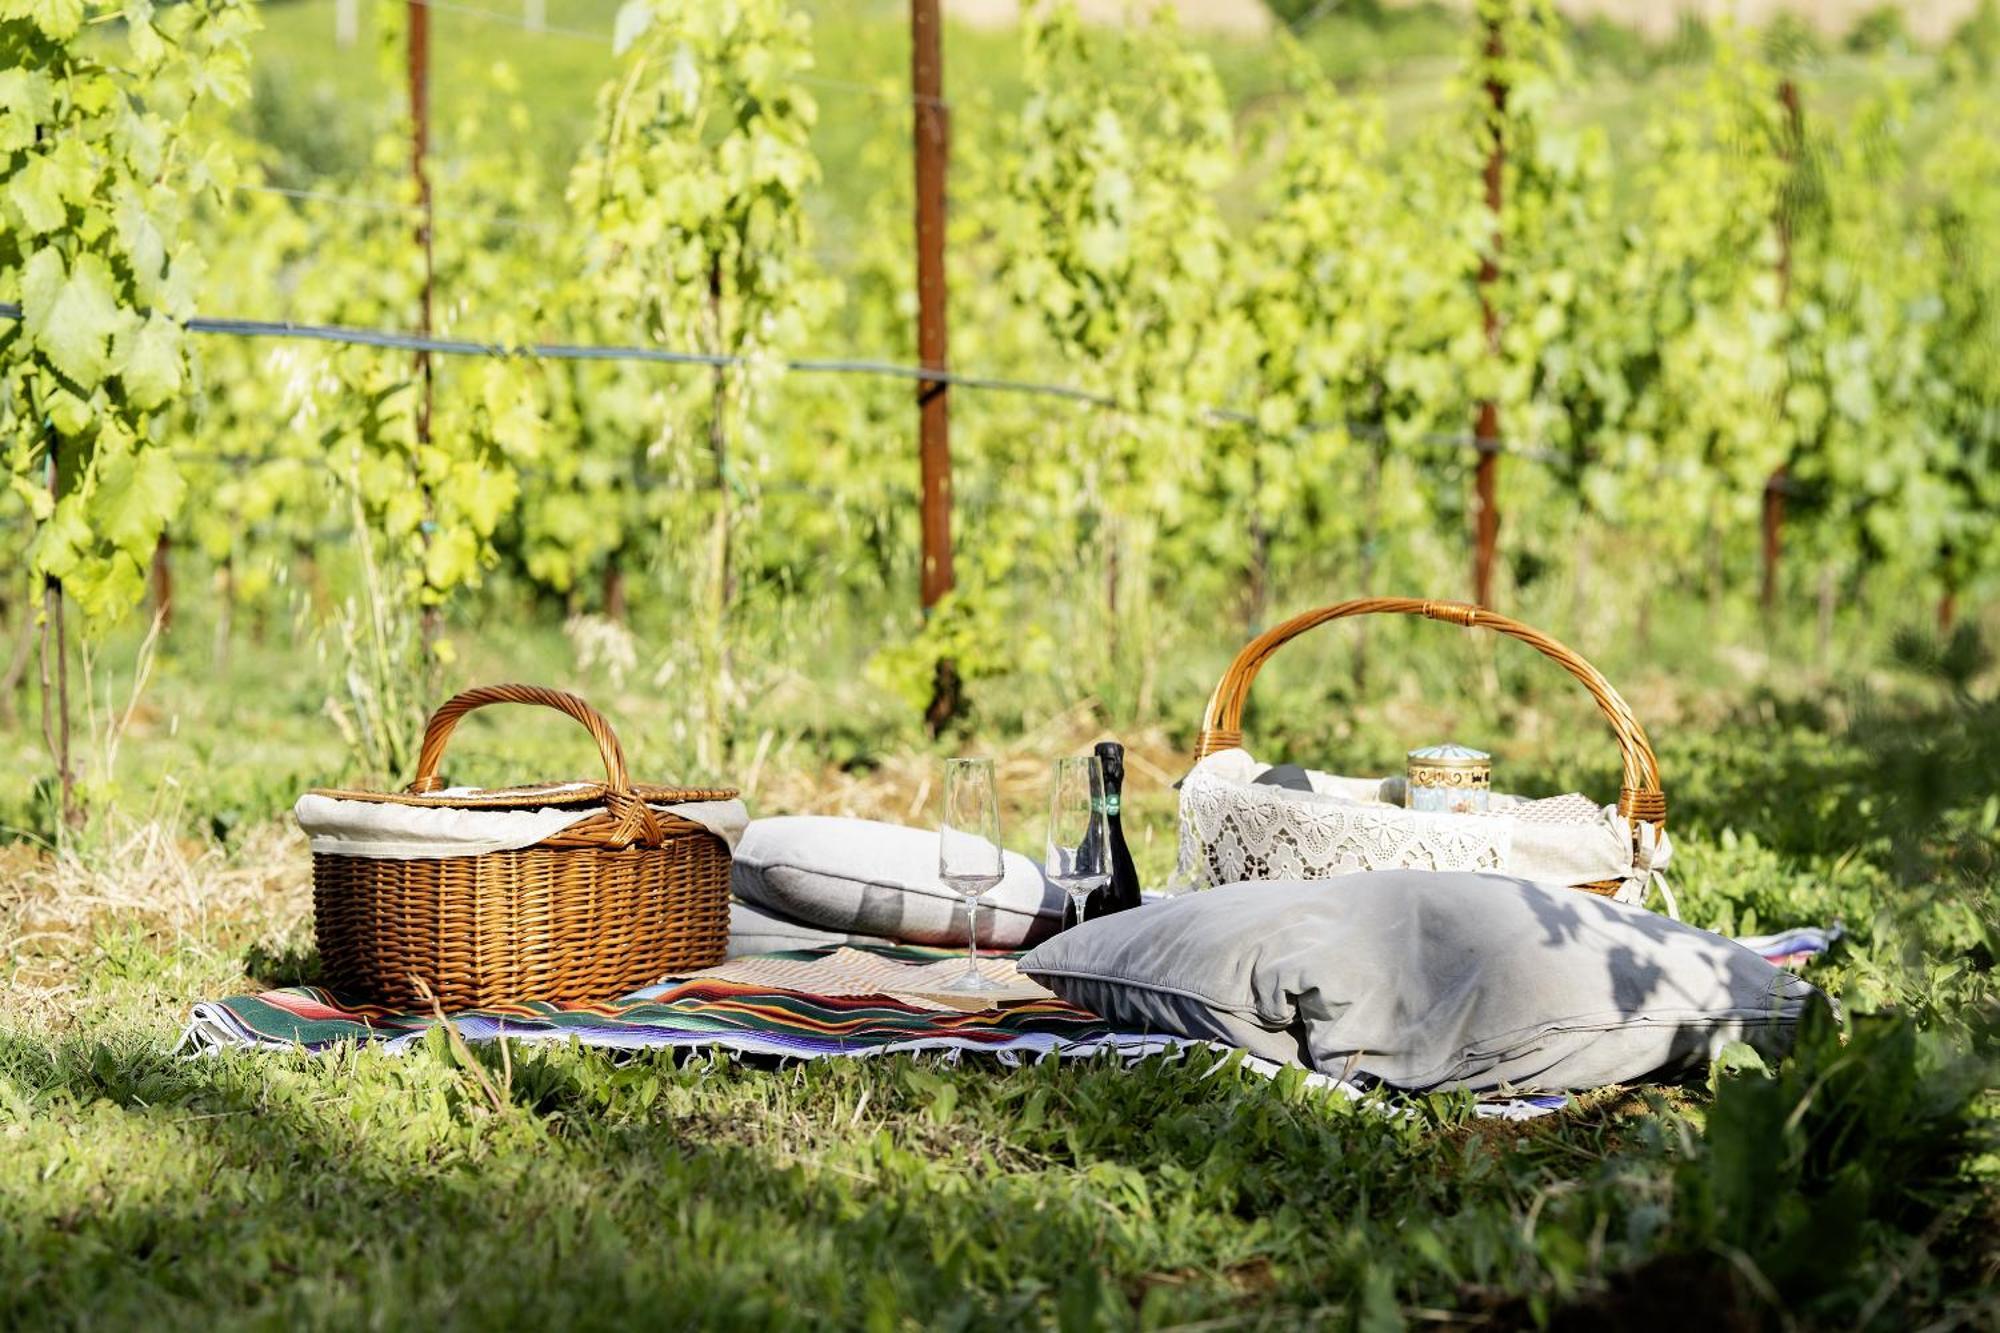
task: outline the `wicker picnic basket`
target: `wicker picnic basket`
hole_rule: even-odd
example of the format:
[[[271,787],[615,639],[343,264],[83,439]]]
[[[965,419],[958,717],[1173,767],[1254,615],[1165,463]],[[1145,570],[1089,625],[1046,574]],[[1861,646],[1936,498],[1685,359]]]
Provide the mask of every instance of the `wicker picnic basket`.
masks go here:
[[[1578,840],[1598,839],[1590,848],[1598,866],[1609,870],[1607,859],[1619,859],[1614,845],[1608,858],[1602,839],[1607,825],[1631,845],[1632,859],[1620,878],[1568,880],[1569,886],[1630,901],[1650,883],[1665,887],[1657,872],[1667,859],[1666,804],[1654,751],[1643,729],[1620,694],[1598,670],[1577,653],[1542,632],[1502,615],[1460,602],[1385,597],[1350,600],[1303,613],[1257,636],[1235,656],[1209,700],[1195,746],[1197,762],[1242,748],[1242,718],[1251,685],[1266,662],[1286,643],[1323,623],[1361,615],[1390,614],[1418,616],[1467,628],[1485,628],[1528,644],[1560,665],[1586,689],[1611,727],[1622,756],[1623,784],[1617,805],[1575,820]],[[1288,818],[1283,806],[1267,804],[1246,816],[1245,823],[1261,821],[1261,834],[1291,845],[1293,832],[1270,824]],[[1197,871],[1208,848],[1189,848],[1188,783],[1183,786],[1183,862]],[[1393,809],[1372,816],[1377,819],[1438,828],[1435,818]],[[1565,833],[1542,825],[1533,836],[1559,841]],[[1285,797],[1264,787],[1252,799],[1275,803]],[[1231,862],[1236,869],[1259,860],[1253,855]],[[1478,829],[1480,825],[1459,823],[1455,829]],[[1582,802],[1580,796],[1545,803]]]
[[[389,1006],[429,1005],[431,995],[448,1010],[530,1000],[555,1002],[613,998],[674,972],[712,966],[726,955],[731,859],[728,844],[708,827],[660,807],[733,799],[734,790],[669,788],[632,783],[621,746],[606,719],[576,695],[532,685],[505,684],[470,689],[445,702],[428,720],[413,781],[403,793],[325,790],[314,796],[452,811],[594,811],[531,846],[466,855],[400,856],[313,854],[316,933],[325,983],[342,998]],[[490,790],[448,789],[438,770],[446,744],[465,713],[495,703],[531,704],[559,710],[583,725],[599,748],[606,780]]]

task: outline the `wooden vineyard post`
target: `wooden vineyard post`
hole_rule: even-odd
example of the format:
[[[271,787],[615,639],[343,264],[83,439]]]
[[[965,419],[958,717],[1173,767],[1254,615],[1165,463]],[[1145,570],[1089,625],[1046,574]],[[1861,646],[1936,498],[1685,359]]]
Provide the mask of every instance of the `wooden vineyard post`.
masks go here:
[[[1474,441],[1479,455],[1475,472],[1473,601],[1480,606],[1492,605],[1493,572],[1500,519],[1497,496],[1501,441],[1499,408],[1496,401],[1488,398],[1479,402]],[[1504,124],[1507,104],[1507,86],[1495,72],[1486,81],[1492,137],[1484,165],[1485,201],[1493,226],[1489,251],[1482,257],[1478,279],[1481,298],[1482,320],[1488,355],[1497,360],[1501,352],[1501,328],[1491,289],[1498,279],[1502,241],[1501,220],[1505,158]],[[1487,24],[1486,56],[1493,69],[1504,54],[1499,20],[1489,17]]]
[[[734,578],[732,559],[732,513],[727,412],[729,400],[728,368],[719,362],[712,369],[709,433],[716,506],[710,533],[710,586],[708,590],[707,631],[712,659],[706,667],[703,754],[718,763],[728,742],[728,686],[733,666],[731,643]],[[727,355],[722,257],[718,254],[711,255],[707,295],[713,352],[719,357]]]
[[[423,277],[418,320],[418,336],[428,339],[433,332],[435,278],[432,193],[428,170],[429,128],[428,72],[429,68],[428,0],[405,0],[408,25],[406,48],[407,81],[411,120],[410,168],[417,195],[417,224],[415,237],[422,259]],[[418,350],[415,361],[419,392],[415,434],[420,451],[431,442],[434,399],[434,370],[430,351]],[[426,604],[422,610],[422,636],[427,666],[439,631],[440,614],[436,605]],[[428,546],[429,523],[434,507],[428,484],[422,484],[426,522],[423,539]]]
[[[408,0],[407,73],[411,120],[410,170],[416,191],[418,216],[415,238],[423,262],[423,281],[419,307],[418,334],[425,339],[433,333],[434,267],[431,188],[428,174],[429,120],[428,83],[428,6],[425,0]],[[420,444],[429,442],[433,401],[433,366],[429,350],[418,350],[415,363],[421,389],[417,417],[417,433]]]
[[[1781,464],[1767,479],[1762,495],[1760,607],[1767,615],[1775,610],[1782,553],[1782,539],[1785,510],[1785,489],[1788,472]]]
[[[164,531],[156,542],[149,570],[149,587],[155,618],[163,633],[171,629],[174,610],[174,599],[171,558],[171,539]]]
[[[924,370],[941,376],[949,371],[945,251],[950,112],[943,99],[942,36],[939,0],[911,0],[916,269],[919,361]],[[917,389],[921,486],[921,602],[926,614],[953,589],[951,465],[949,439],[949,384],[944,379],[921,379]],[[941,733],[963,712],[963,694],[956,663],[947,658],[939,660],[926,721],[933,736]]]
[[[601,593],[602,613],[607,619],[623,625],[628,618],[628,602],[624,571],[618,553],[614,551],[608,559],[601,576]]]
[[[1781,311],[1789,308],[1793,261],[1793,232],[1792,211],[1795,202],[1792,175],[1796,168],[1803,129],[1802,111],[1796,84],[1789,76],[1780,81],[1778,96],[1786,118],[1781,153],[1787,168],[1786,180],[1780,186],[1776,215],[1778,300]],[[1775,611],[1778,597],[1788,472],[1787,466],[1781,463],[1768,478],[1763,492],[1762,521],[1760,606],[1767,617]]]
[[[734,594],[731,556],[732,520],[728,460],[729,446],[726,415],[729,401],[728,367],[718,362],[712,369],[709,440],[713,461],[713,476],[718,505],[713,534],[714,609],[718,627],[726,622]],[[707,293],[714,354],[719,358],[727,355],[722,259],[719,254],[711,257]]]
[[[218,675],[227,669],[233,627],[236,596],[236,586],[234,550],[224,556],[215,576],[215,586],[217,594],[217,612],[212,644],[212,668]]]

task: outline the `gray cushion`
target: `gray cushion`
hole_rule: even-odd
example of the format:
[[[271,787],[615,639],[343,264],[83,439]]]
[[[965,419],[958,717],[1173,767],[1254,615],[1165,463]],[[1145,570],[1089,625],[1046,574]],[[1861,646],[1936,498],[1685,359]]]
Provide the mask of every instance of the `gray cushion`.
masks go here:
[[[856,933],[927,945],[958,945],[966,941],[962,899],[938,880],[938,835],[935,831],[842,817],[791,816],[752,820],[734,853],[732,883],[737,898],[792,921],[831,931]],[[1002,949],[1021,948],[1047,937],[1060,927],[1064,897],[1028,858],[1008,851],[1004,857],[1005,881],[984,898],[979,920],[981,945]]]
[[[1726,938],[1575,890],[1493,875],[1397,871],[1358,874],[1331,881],[1245,883],[1182,896],[1083,924],[1036,948],[1020,966],[1062,997],[1104,1016],[1118,1028],[1215,1039],[1275,1060],[1409,1089],[1463,1088],[1568,1091],[1681,1073],[1704,1065],[1726,1042],[1743,1039],[1767,1055],[1781,1054],[1815,989]]]
[[[838,931],[830,931],[786,919],[737,900],[731,900],[727,954],[728,958],[845,945],[878,945],[895,943],[885,938]]]

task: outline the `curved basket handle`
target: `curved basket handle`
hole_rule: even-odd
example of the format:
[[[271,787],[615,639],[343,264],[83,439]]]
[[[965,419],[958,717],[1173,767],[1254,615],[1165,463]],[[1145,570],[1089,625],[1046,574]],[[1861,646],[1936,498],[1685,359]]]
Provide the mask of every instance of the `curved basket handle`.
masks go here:
[[[1665,826],[1666,806],[1656,756],[1644,731],[1617,690],[1595,667],[1569,648],[1540,631],[1505,616],[1466,603],[1405,598],[1367,598],[1343,602],[1301,614],[1264,632],[1242,649],[1222,677],[1207,706],[1196,746],[1197,759],[1242,744],[1241,719],[1251,684],[1266,661],[1289,640],[1328,621],[1369,614],[1416,615],[1469,628],[1483,627],[1526,643],[1559,664],[1584,686],[1612,727],[1623,759],[1623,784],[1617,809],[1628,819]]]
[[[621,745],[607,720],[580,697],[565,691],[527,684],[502,684],[469,688],[445,702],[429,718],[421,744],[415,775],[406,790],[416,795],[439,791],[444,784],[438,773],[443,753],[460,719],[471,711],[495,703],[533,704],[561,711],[583,725],[596,744],[606,772],[606,805],[617,824],[607,844],[621,847],[635,841],[648,846],[659,846],[663,833],[649,805],[633,791]]]

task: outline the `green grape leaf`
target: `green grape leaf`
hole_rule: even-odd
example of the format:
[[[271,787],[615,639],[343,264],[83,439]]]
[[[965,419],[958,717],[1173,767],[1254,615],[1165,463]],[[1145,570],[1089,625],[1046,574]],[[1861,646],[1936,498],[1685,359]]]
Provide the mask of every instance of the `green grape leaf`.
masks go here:
[[[613,35],[613,56],[622,56],[636,43],[653,21],[652,0],[627,0],[620,7],[615,17]]]
[[[66,42],[77,34],[82,24],[84,9],[83,0],[6,0],[5,4],[0,6],[0,18],[29,18],[50,39],[60,42]]]
[[[94,394],[92,399],[82,398],[57,383],[54,388],[45,394],[44,401],[50,423],[58,433],[67,436],[79,436],[88,431],[95,419]],[[49,379],[53,384],[55,377],[50,375]]]
[[[451,502],[470,524],[478,537],[490,537],[507,511],[514,505],[519,489],[511,469],[480,466],[476,463],[458,463],[452,469],[447,495]]]
[[[48,519],[54,511],[55,499],[44,486],[37,484],[21,473],[13,473],[10,478],[11,489],[24,501],[34,519],[39,523]]]
[[[113,457],[100,463],[97,486],[91,497],[91,512],[97,531],[113,545],[138,557],[146,557],[180,505],[187,488],[178,470],[165,449],[143,447],[135,453]]]
[[[48,118],[53,108],[53,82],[45,72],[17,67],[0,71],[0,153],[9,153],[30,147],[36,142],[37,127]]]
[[[35,236],[54,231],[63,226],[67,217],[58,170],[47,156],[32,155],[7,184],[7,199],[20,213],[28,235]]]
[[[182,332],[172,321],[155,312],[127,335],[118,339],[119,377],[127,395],[136,406],[149,410],[162,406],[178,393],[182,384]]]
[[[65,275],[61,257],[53,248],[43,248],[30,257],[22,276],[23,310],[26,330],[57,371],[84,389],[93,389],[102,382],[109,368],[109,346],[129,318],[119,308],[109,267],[102,258],[89,252],[80,256]]]
[[[84,558],[64,579],[65,592],[72,598],[88,620],[101,626],[114,620],[139,602],[144,597],[145,585],[142,560],[122,550],[107,555]]]
[[[474,580],[479,572],[479,542],[472,532],[462,527],[454,527],[433,533],[424,553],[424,578],[429,588],[440,589],[451,588]]]
[[[126,251],[130,266],[138,282],[140,300],[156,300],[167,260],[164,238],[155,220],[147,213],[142,199],[137,194],[128,194],[119,201],[115,216],[120,241]]]
[[[152,22],[154,8],[149,0],[133,0],[125,6],[124,14],[129,45],[136,65],[140,70],[151,71],[158,67],[169,51],[168,45]]]
[[[37,571],[58,578],[64,578],[79,565],[92,540],[91,530],[84,511],[84,502],[81,496],[72,495],[62,498],[39,526],[29,551],[30,566]]]

